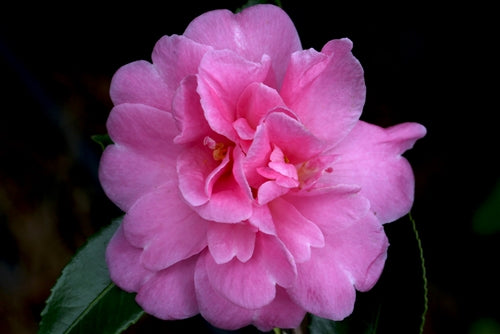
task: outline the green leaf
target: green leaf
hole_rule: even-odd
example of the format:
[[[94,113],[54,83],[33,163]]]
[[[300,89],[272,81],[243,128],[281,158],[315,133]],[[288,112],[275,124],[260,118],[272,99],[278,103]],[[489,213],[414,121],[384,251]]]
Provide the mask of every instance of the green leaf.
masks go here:
[[[310,315],[309,328],[311,334],[362,334],[405,333],[423,333],[428,301],[426,273],[422,247],[415,222],[410,214],[399,221],[385,226],[391,244],[385,268],[379,281],[371,291],[358,293],[353,313],[342,321],[334,321]]]
[[[92,140],[100,145],[103,151],[105,149],[107,145],[113,144],[113,142],[107,133],[103,135],[95,135],[91,136],[91,138]]]
[[[38,334],[56,334],[63,333],[67,334],[84,333],[119,333],[138,320],[144,312],[135,301],[135,294],[128,293],[120,289],[111,282],[105,260],[105,248],[121,222],[121,219],[117,219],[90,239],[77,253],[65,268],[54,286],[44,309],[41,314],[42,317]]]

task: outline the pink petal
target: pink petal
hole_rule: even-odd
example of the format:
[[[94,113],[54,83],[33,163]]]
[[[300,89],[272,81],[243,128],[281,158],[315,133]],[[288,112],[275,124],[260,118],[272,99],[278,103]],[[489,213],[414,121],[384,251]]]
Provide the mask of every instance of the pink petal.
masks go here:
[[[269,5],[255,5],[244,10],[238,14],[234,14],[227,10],[217,10],[208,12],[194,19],[185,30],[184,35],[200,43],[213,46],[217,49],[229,49],[254,62],[260,61],[262,55],[266,54],[270,56],[273,62],[272,66],[277,78],[279,86],[289,61],[289,55],[293,52],[301,49],[300,40],[293,23],[285,12],[278,7]]]
[[[284,108],[285,106],[283,101],[276,90],[265,85],[259,82],[254,82],[247,86],[240,96],[237,105],[237,116],[245,119],[251,127],[255,129],[263,119],[266,114],[278,107]]]
[[[194,206],[198,206],[207,202],[210,198],[212,186],[209,188],[210,192],[207,192],[207,179],[212,172],[221,164],[214,160],[210,151],[207,147],[201,146],[194,146],[193,148],[187,149],[178,156],[177,163],[177,172],[179,180],[179,188],[183,196],[187,202]]]
[[[333,172],[327,176],[331,182],[338,184],[343,183],[358,184],[361,188],[360,194],[369,199],[372,209],[382,223],[393,221],[406,214],[410,209],[413,202],[414,190],[414,178],[412,169],[408,162],[401,154],[406,150],[412,147],[416,140],[424,136],[426,131],[422,125],[414,123],[404,123],[385,129],[360,121],[350,134],[333,151],[341,157],[333,166]]]
[[[267,181],[260,186],[258,190],[257,197],[257,201],[259,205],[265,205],[273,200],[282,196],[290,191],[290,189],[279,185],[274,181]]]
[[[287,106],[293,110],[308,130],[321,139],[327,141],[329,145],[333,145],[343,138],[352,128],[361,114],[365,99],[365,87],[362,67],[350,51],[353,44],[347,39],[329,41],[320,54],[312,49],[297,52],[292,55],[291,61],[280,93]]]
[[[265,123],[268,133],[270,142],[281,149],[291,164],[303,162],[322,152],[324,148],[323,143],[310,132],[298,121],[283,112],[273,112],[267,116]]]
[[[276,290],[276,297],[271,303],[255,311],[254,324],[259,330],[265,332],[270,331],[274,328],[298,328],[305,316],[306,312],[304,309],[291,300],[286,291],[282,288],[278,286]]]
[[[310,259],[311,251],[311,247],[323,247],[325,243],[323,234],[319,228],[314,223],[303,216],[295,207],[285,200],[278,198],[268,204],[269,205],[277,231],[277,235],[291,253],[297,263],[301,263]]]
[[[211,132],[207,122],[206,122],[200,102],[200,97],[196,91],[197,85],[196,76],[187,76],[181,81],[180,85],[175,94],[173,101],[173,114],[178,128],[180,129],[181,133],[174,138],[175,143],[186,143],[199,140]]]
[[[270,66],[269,59],[265,57],[257,62],[252,62],[239,56],[233,52],[226,50],[207,52],[201,61],[198,73],[198,92],[201,97],[201,104],[205,112],[205,116],[212,129],[216,132],[223,135],[236,142],[237,136],[232,124],[236,119],[236,108],[239,97],[247,86],[253,82],[262,82],[267,75]]]
[[[143,104],[157,108],[166,111],[170,111],[171,107],[170,103],[165,97],[173,94],[173,90],[164,83],[156,67],[147,61],[136,61],[123,66],[113,75],[110,87],[110,97],[115,106],[125,103],[132,103]]]
[[[352,187],[343,186],[339,190],[306,197],[292,196],[287,196],[287,201],[291,202],[300,213],[320,227],[325,237],[325,254],[334,262],[340,265],[348,274],[353,285],[359,290],[368,290],[374,285],[380,275],[384,265],[388,243],[382,225],[370,211],[370,202],[358,193],[356,189]],[[313,252],[311,261],[315,260]]]
[[[123,220],[125,236],[135,246],[144,248],[141,257],[141,261],[145,267],[155,270],[161,270],[200,252],[206,245],[206,233],[207,223],[188,207],[181,198],[176,188],[168,187],[163,187],[145,195],[130,208]]]
[[[236,224],[210,223],[207,232],[207,240],[210,253],[217,264],[220,264],[228,262],[235,257],[242,262],[246,262],[252,257],[255,244],[256,232],[256,228],[250,225],[242,223]]]
[[[261,184],[267,180],[258,173],[258,168],[261,167],[266,166],[268,162],[272,147],[269,141],[269,137],[266,128],[262,125],[257,127],[254,139],[245,157],[242,162],[242,167],[248,183],[252,188],[258,188]]]
[[[194,208],[199,215],[205,219],[222,223],[237,223],[248,219],[252,213],[252,200],[248,195],[246,189],[242,189],[235,179],[233,175],[224,175],[215,183],[212,194],[209,201],[202,205]]]
[[[352,313],[355,301],[356,293],[348,273],[341,266],[343,265],[332,260],[332,249],[328,247],[312,249],[311,260],[297,265],[298,274],[296,283],[292,287],[287,290],[292,299],[300,306],[309,312],[318,316],[334,320],[341,320]]]
[[[194,270],[197,257],[193,257],[178,263],[167,269],[158,272],[143,285],[136,296],[136,300],[147,313],[164,320],[170,320],[185,319],[193,316],[199,313],[196,297],[194,282]]]
[[[170,106],[173,100],[174,94],[181,82],[186,76],[195,75],[198,71],[198,67],[202,57],[211,47],[206,45],[202,45],[191,40],[183,36],[174,35],[172,36],[163,36],[155,45],[152,55],[152,60],[154,65],[160,74],[163,81],[168,89],[168,93],[163,98],[166,105]]]
[[[134,292],[138,291],[140,287],[153,273],[142,266],[140,261],[140,257],[142,250],[131,245],[126,239],[123,232],[123,225],[120,225],[107,246],[106,253],[106,261],[112,281],[121,288],[129,292]]]
[[[200,257],[196,265],[194,278],[195,280],[196,295],[198,301],[200,314],[210,323],[218,328],[229,330],[239,329],[248,325],[252,322],[253,312],[246,308],[237,305],[231,302],[214,289],[209,280],[205,263],[205,257],[208,255],[206,251]]]
[[[256,244],[252,258],[248,262],[243,263],[235,259],[227,263],[221,264],[217,264],[211,256],[206,256],[205,263],[210,283],[216,290],[232,302],[242,307],[252,309],[258,308],[268,304],[275,298],[276,288],[276,284],[286,287],[290,286],[295,280],[295,265],[290,255],[279,241],[274,237],[259,233],[256,240]]]
[[[101,157],[99,168],[99,176],[100,182],[107,196],[121,209],[126,212],[138,199],[160,186],[168,184],[172,187],[176,187],[176,173],[169,168],[170,161],[154,160],[124,146],[111,145],[106,148]]]
[[[272,235],[276,235],[276,231],[271,213],[267,205],[259,205],[254,202],[253,207],[252,216],[248,220],[251,225],[255,227],[260,231],[266,234]]]
[[[113,108],[107,120],[107,127],[109,135],[114,143],[125,146],[138,151],[143,155],[151,159],[155,160],[159,159],[165,162],[169,160],[170,169],[175,161],[175,157],[181,151],[182,146],[174,144],[173,139],[179,132],[176,126],[172,115],[155,108],[144,105],[143,104],[121,104]]]

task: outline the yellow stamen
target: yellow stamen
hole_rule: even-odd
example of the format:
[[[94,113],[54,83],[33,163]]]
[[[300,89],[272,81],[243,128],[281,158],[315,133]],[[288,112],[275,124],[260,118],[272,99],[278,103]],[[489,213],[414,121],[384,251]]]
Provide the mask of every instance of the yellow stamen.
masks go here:
[[[214,160],[218,161],[222,160],[226,156],[228,148],[223,144],[225,143],[217,143],[213,151],[213,156]]]

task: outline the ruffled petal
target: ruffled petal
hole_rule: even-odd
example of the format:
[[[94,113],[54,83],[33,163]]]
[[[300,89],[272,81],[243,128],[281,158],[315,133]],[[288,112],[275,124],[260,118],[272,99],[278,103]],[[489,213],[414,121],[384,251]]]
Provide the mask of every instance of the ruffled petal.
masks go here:
[[[172,115],[155,108],[139,104],[127,104],[121,104],[113,108],[109,116],[106,124],[110,138],[117,144],[126,146],[139,152],[150,159],[155,160],[160,159],[165,162],[169,162],[167,168],[172,168],[175,164],[175,159],[177,155],[183,148],[183,146],[174,144],[173,139],[179,133]]]
[[[281,149],[291,164],[299,163],[307,160],[318,154],[324,150],[324,144],[298,121],[283,112],[273,112],[266,117],[265,124],[268,133],[269,141]]]
[[[287,328],[298,328],[305,316],[306,312],[304,309],[291,300],[286,291],[282,288],[278,286],[276,290],[276,297],[271,303],[255,311],[254,320],[254,325],[260,330],[264,332],[270,331],[276,327],[284,329]]]
[[[125,216],[123,221],[125,234],[127,238],[133,245],[144,248],[141,257],[141,261],[145,267],[154,270],[161,270],[200,252],[207,245],[206,236],[207,222],[202,219],[185,204],[176,188],[163,187],[145,195],[132,206]]]
[[[276,289],[276,285],[287,287],[292,285],[295,279],[295,264],[292,258],[283,245],[275,237],[259,233],[256,239],[256,244],[252,258],[244,263],[241,262],[236,259],[224,264],[217,264],[212,257],[207,256],[205,262],[209,280],[214,289],[220,293],[232,302],[242,307],[252,309],[258,308],[268,304],[275,298]],[[268,255],[273,253],[273,257]]]
[[[140,60],[123,66],[113,75],[110,86],[110,96],[114,105],[119,105],[125,103],[133,103],[144,104],[166,111],[170,111],[171,107],[170,102],[164,97],[173,95],[173,87],[168,87],[163,81],[156,67],[149,62]]]
[[[332,255],[335,250],[330,247],[316,248],[311,250],[314,260],[305,262],[297,265],[298,274],[296,283],[292,287],[287,290],[292,299],[303,308],[309,312],[317,316],[337,321],[342,320],[353,312],[356,292],[348,273],[343,269],[341,264],[332,259]]]
[[[229,50],[208,51],[200,63],[198,71],[198,92],[201,98],[201,104],[205,113],[205,117],[214,131],[225,136],[233,141],[237,141],[237,136],[232,124],[236,119],[236,107],[240,96],[246,87],[253,82],[263,82],[267,75],[270,65],[268,56],[265,56],[257,62],[253,62],[246,59]]]
[[[148,313],[158,318],[165,320],[170,320],[185,319],[194,316],[199,312],[194,283],[194,270],[196,263],[197,257],[193,257],[178,263],[167,269],[155,273],[155,275],[146,282],[137,293],[136,300],[141,307]]]
[[[109,271],[111,280],[122,289],[128,292],[137,292],[144,282],[148,280],[154,273],[143,267],[140,261],[140,257],[142,250],[131,245],[126,239],[123,232],[123,225],[120,225],[110,241],[106,249],[106,261]]]
[[[391,222],[406,214],[411,208],[414,197],[414,177],[412,169],[408,162],[401,154],[412,147],[416,140],[424,136],[426,131],[422,125],[415,123],[404,123],[385,129],[360,121],[349,135],[333,151],[341,157],[332,166],[333,172],[325,176],[329,182],[336,184],[348,183],[360,185],[361,189],[360,194],[369,199],[373,211],[382,223]]]
[[[111,145],[106,148],[101,157],[99,168],[99,179],[105,193],[119,208],[125,212],[140,198],[160,186],[168,184],[176,188],[176,175],[169,167],[169,161],[154,160],[124,146]]]
[[[326,44],[321,53],[311,49],[297,52],[293,54],[280,93],[287,106],[293,110],[307,129],[326,142],[331,146],[341,140],[352,128],[360,117],[365,100],[365,87],[363,70],[357,59],[351,54],[352,43],[347,39],[333,40]]]
[[[173,115],[180,132],[180,134],[175,137],[174,142],[177,143],[186,143],[200,140],[205,136],[211,132],[207,122],[204,117],[203,110],[200,103],[200,97],[196,91],[197,85],[197,81],[196,76],[187,76],[181,81],[180,85],[175,94],[173,101]]]
[[[277,234],[280,239],[285,245],[292,255],[297,263],[301,263],[310,259],[311,251],[311,247],[324,247],[325,241],[322,232],[313,222],[306,218],[292,205],[288,202],[280,198],[278,198],[268,204],[270,208],[277,230]]]
[[[265,85],[259,82],[253,82],[245,88],[238,100],[237,107],[237,117],[244,118],[253,129],[257,127],[263,119],[266,114],[279,107],[284,108],[285,106],[283,101],[276,90]]]
[[[170,106],[172,103],[175,92],[183,79],[187,76],[197,74],[199,64],[203,56],[212,47],[197,43],[184,36],[173,35],[171,36],[164,36],[158,40],[153,50],[152,56],[152,60],[164,83],[168,89],[168,94],[163,96],[164,104]]]
[[[252,257],[255,245],[256,233],[257,229],[251,225],[242,223],[236,224],[232,224],[210,223],[207,233],[207,240],[210,253],[217,264],[227,263],[228,262],[235,257],[242,262],[246,262]]]
[[[337,191],[329,193],[319,194],[315,196],[300,197],[288,196],[287,201],[291,202],[298,211],[310,220],[317,224],[325,237],[325,248],[328,248],[331,261],[339,265],[346,273],[354,286],[359,290],[368,290],[376,283],[384,266],[388,242],[383,227],[370,210],[370,202],[359,193],[359,189],[352,187],[342,186]],[[313,252],[310,261],[316,261],[315,257]]]
[[[300,40],[294,25],[287,14],[277,6],[265,5],[254,5],[237,14],[231,12],[227,10],[217,10],[208,12],[198,17],[192,21],[184,32],[184,36],[203,44],[210,45],[217,49],[229,49],[250,60],[256,62],[265,54],[269,55],[272,60],[272,65],[279,87],[288,63],[290,54],[301,49]]]
[[[196,265],[194,278],[195,282],[196,294],[198,302],[200,314],[210,323],[220,329],[233,330],[241,328],[251,324],[253,315],[253,311],[235,304],[231,302],[214,289],[208,277],[206,266],[206,261],[205,257],[211,257],[206,251],[200,257]]]

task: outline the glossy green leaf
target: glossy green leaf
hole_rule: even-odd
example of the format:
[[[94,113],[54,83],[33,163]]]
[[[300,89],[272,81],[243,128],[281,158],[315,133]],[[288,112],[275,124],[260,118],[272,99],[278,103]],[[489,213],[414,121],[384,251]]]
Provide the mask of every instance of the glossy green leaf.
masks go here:
[[[415,222],[409,214],[397,222],[385,225],[390,243],[386,265],[379,281],[371,291],[358,293],[353,313],[342,321],[336,322],[311,315],[309,329],[311,334],[372,334],[395,333],[422,334],[427,310],[427,283],[425,266],[422,247]]]
[[[107,133],[103,135],[95,135],[91,136],[92,140],[100,145],[103,150],[105,149],[107,145],[113,144],[113,142]]]
[[[135,301],[135,294],[128,293],[120,289],[111,282],[105,260],[105,249],[109,241],[122,220],[118,219],[95,235],[82,247],[63,270],[60,277],[54,286],[43,311],[38,334],[81,333],[119,333],[138,320],[144,312]]]

